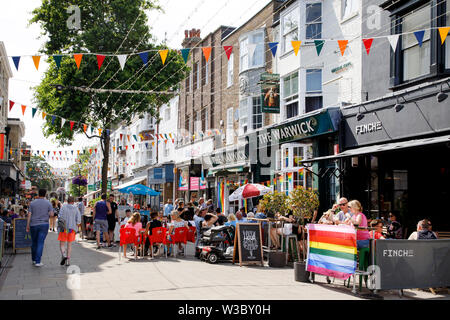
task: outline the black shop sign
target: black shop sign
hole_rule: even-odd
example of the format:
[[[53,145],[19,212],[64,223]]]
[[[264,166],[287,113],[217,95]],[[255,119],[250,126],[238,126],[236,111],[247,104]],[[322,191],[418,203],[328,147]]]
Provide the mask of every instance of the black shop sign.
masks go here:
[[[237,223],[234,242],[234,246],[233,263],[239,261],[240,266],[247,264],[247,265],[254,264],[261,264],[263,267],[263,257],[261,229],[261,224],[257,223]]]

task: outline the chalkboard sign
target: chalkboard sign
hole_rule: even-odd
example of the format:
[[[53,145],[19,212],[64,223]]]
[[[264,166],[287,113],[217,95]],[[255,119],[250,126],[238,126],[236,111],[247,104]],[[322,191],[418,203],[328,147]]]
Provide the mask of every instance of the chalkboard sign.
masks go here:
[[[26,232],[27,220],[26,218],[17,218],[13,220],[14,231],[13,236],[13,250],[15,254],[17,250],[22,249],[26,249],[31,248],[32,241],[31,240],[31,234]]]
[[[244,264],[261,264],[263,267],[262,232],[260,224],[250,223],[236,223],[236,229],[234,243],[233,263],[238,260],[241,267]]]
[[[3,256],[4,248],[4,244],[5,238],[4,240],[5,231],[4,233],[5,224],[3,220],[1,218],[0,220],[0,267],[1,265],[2,258]]]

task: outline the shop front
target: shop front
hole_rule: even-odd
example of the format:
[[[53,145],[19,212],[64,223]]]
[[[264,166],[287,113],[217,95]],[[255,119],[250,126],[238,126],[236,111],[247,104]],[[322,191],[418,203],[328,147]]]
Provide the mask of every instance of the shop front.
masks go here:
[[[419,220],[429,218],[435,231],[450,231],[450,221],[445,213],[450,195],[450,125],[449,98],[439,101],[438,97],[441,92],[441,81],[415,87],[393,95],[343,109],[342,135],[344,151],[336,156],[312,159],[319,162],[326,161],[338,162],[341,175],[341,194],[349,199],[357,199],[362,203],[364,211],[368,218],[388,218],[389,213],[393,212],[403,226],[403,235],[407,236],[414,231]],[[443,93],[448,94],[449,89]]]
[[[151,208],[159,209],[169,199],[173,199],[174,165],[173,163],[168,163],[157,166],[148,169],[148,177],[147,179],[149,187],[154,190],[162,193],[158,196],[154,197],[148,197],[149,203],[151,204]]]
[[[19,193],[19,176],[20,178],[19,170],[14,163],[10,162],[0,162],[0,179],[1,177],[0,186],[0,191],[3,196],[14,197]]]
[[[249,135],[249,145],[254,147],[250,148],[250,158],[252,165],[255,169],[254,182],[272,186],[276,191],[288,193],[299,186],[310,188],[319,192],[320,207],[319,212],[327,210],[336,201],[338,185],[336,174],[337,166],[333,163],[309,163],[308,160],[316,156],[332,155],[338,152],[339,147],[338,140],[338,131],[341,114],[339,107],[330,107],[321,109],[264,129]]]

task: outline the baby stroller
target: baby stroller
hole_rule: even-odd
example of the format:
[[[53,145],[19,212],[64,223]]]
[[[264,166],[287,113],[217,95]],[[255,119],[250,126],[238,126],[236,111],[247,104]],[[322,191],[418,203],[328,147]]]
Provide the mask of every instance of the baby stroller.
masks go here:
[[[200,259],[212,264],[216,263],[220,260],[231,260],[233,257],[234,242],[234,238],[235,228],[232,226],[216,226],[218,227],[213,227],[203,232],[198,245],[198,249],[200,250]]]

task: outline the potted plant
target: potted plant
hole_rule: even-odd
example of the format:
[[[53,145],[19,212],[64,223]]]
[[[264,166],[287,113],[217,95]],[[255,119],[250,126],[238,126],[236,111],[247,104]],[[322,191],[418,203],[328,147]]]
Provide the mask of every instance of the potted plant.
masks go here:
[[[272,193],[266,194],[259,203],[261,206],[261,208],[267,212],[275,213],[279,213],[283,215],[288,211],[287,200],[287,194],[275,191]],[[269,267],[282,267],[286,266],[287,260],[287,253],[281,251],[279,252],[277,251],[273,252],[269,251]],[[267,235],[270,237],[270,234]]]
[[[301,231],[301,241],[300,239],[301,247],[301,260],[294,263],[295,281],[308,282],[309,274],[306,270],[306,257],[305,253],[306,249],[305,228],[305,219],[311,219],[318,208],[319,204],[318,194],[313,190],[299,186],[290,193],[287,202],[293,213],[298,218],[299,224],[299,231]]]

